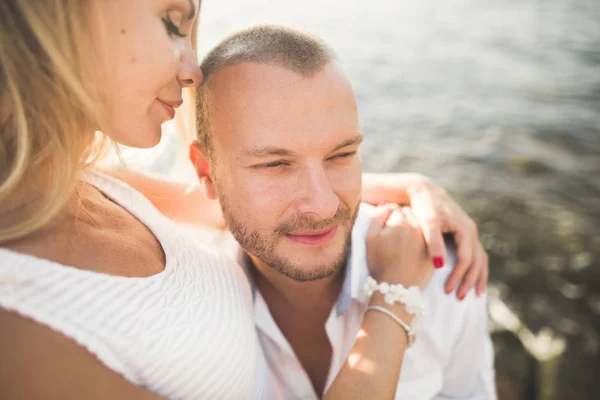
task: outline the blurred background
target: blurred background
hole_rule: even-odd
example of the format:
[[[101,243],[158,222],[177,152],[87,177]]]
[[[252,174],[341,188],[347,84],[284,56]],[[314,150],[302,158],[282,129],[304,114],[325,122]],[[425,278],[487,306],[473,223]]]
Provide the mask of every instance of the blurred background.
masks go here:
[[[592,0],[306,0],[205,0],[202,5],[199,44],[201,57],[232,31],[257,23],[285,23],[309,29],[330,43],[337,50],[355,88],[362,128],[366,138],[361,152],[366,171],[413,171],[425,174],[447,189],[475,219],[490,257],[490,324],[496,350],[497,385],[501,400],[567,400],[600,399],[600,290],[600,0]],[[194,180],[182,170],[188,156],[174,151],[178,136],[170,132],[150,158],[146,151],[125,154],[130,167]]]

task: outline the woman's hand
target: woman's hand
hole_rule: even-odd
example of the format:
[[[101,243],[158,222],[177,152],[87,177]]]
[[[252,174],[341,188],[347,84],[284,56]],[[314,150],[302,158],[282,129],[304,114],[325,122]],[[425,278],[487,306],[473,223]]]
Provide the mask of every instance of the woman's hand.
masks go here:
[[[477,227],[475,223],[442,188],[438,187],[429,179],[419,174],[405,173],[391,173],[389,174],[364,174],[363,193],[363,201],[373,204],[380,204],[388,202],[410,205],[413,213],[422,231],[433,265],[440,267],[445,263],[446,249],[443,238],[443,233],[453,233],[457,247],[457,264],[446,282],[445,291],[450,294],[460,282],[460,286],[457,292],[457,298],[462,300],[470,289],[476,286],[476,295],[481,295],[485,290],[489,275],[488,256],[479,240]]]
[[[410,208],[393,205],[385,205],[377,208],[376,213],[371,222],[367,236],[367,261],[371,275],[378,281],[393,284],[401,284],[406,287],[417,286],[423,289],[429,281],[433,273],[434,268],[429,257],[422,232],[418,222]]]

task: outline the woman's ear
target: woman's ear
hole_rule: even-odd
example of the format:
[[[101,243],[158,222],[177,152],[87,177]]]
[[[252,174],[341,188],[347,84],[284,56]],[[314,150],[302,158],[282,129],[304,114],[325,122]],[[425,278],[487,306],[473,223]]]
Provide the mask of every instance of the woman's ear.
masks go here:
[[[211,176],[211,168],[206,149],[195,139],[191,144],[189,150],[189,156],[192,163],[193,164],[201,184],[204,188],[206,196],[210,199],[217,199],[216,190],[215,191],[213,180]]]

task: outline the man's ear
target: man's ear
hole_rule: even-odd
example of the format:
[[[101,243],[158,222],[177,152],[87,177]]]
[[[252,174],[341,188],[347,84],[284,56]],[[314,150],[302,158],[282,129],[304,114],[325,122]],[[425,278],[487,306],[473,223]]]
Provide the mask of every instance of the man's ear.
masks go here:
[[[209,199],[217,199],[216,192],[211,174],[211,169],[206,150],[197,140],[194,140],[189,147],[189,156],[192,163],[193,164],[201,184],[204,188],[206,195]]]

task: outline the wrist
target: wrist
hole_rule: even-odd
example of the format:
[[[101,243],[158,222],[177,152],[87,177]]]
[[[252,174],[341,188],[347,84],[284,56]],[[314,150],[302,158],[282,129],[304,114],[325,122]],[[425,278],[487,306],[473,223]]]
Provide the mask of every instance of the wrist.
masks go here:
[[[412,324],[415,318],[415,316],[407,312],[405,304],[399,303],[395,303],[391,305],[385,301],[384,297],[385,296],[378,292],[372,295],[369,301],[368,306],[380,306],[385,308],[394,313],[398,317],[408,324]]]
[[[401,304],[404,308],[405,312],[415,317],[421,317],[426,315],[426,305],[418,286],[411,286],[407,288],[401,284],[384,282],[378,282],[371,277],[368,277],[363,287],[364,295],[371,299],[373,295],[380,294],[383,296],[383,301],[390,306]]]
[[[423,175],[416,173],[363,173],[363,196],[362,200],[368,203],[375,204],[381,204],[385,202],[394,203],[404,205],[410,205],[410,198],[409,187],[417,188],[420,184],[428,179]]]
[[[435,186],[432,180],[424,175],[417,173],[411,173],[407,178],[408,182],[406,186],[406,191],[408,196],[412,201],[412,198],[420,193],[425,192],[430,192],[432,187],[436,187]]]
[[[379,282],[387,282],[390,284],[400,284],[408,288],[412,286],[419,286],[419,283],[412,283],[411,279],[407,279],[405,271],[403,271],[400,265],[413,265],[417,262],[407,261],[399,261],[382,271],[376,272],[371,272],[372,278]]]

